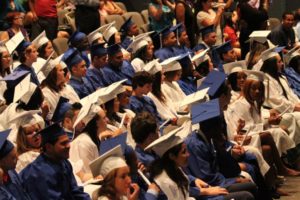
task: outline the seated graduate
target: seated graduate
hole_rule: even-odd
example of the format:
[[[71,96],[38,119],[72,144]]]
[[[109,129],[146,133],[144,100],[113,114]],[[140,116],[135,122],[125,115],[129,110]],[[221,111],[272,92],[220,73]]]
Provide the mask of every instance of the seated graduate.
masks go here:
[[[290,86],[296,95],[300,98],[300,55],[299,48],[295,49],[295,48],[291,50],[285,55],[286,61],[286,67],[284,68],[284,72],[286,77],[288,81]]]
[[[97,199],[100,200],[116,199],[117,200],[137,200],[141,198],[139,198],[140,188],[137,184],[132,182],[130,175],[130,167],[126,163],[125,159],[124,159],[122,150],[121,145],[119,145],[111,149],[103,154],[98,158],[91,163],[90,166],[94,176],[98,176],[100,175],[104,178],[102,186],[99,190]],[[157,199],[157,195],[159,190],[156,185],[152,183],[149,185],[148,190],[146,194],[144,199],[149,200],[153,200]]]
[[[173,31],[174,32],[176,37],[177,37],[177,44],[178,44],[176,48],[177,54],[177,55],[180,54],[189,52],[192,53],[190,41],[187,34],[186,30],[183,24],[182,23],[178,23],[178,24],[174,26]]]
[[[37,50],[39,57],[43,59],[48,59],[48,58],[54,51],[52,44],[52,42],[47,38],[46,33],[44,30],[42,33],[35,38],[32,42],[32,43],[35,47]]]
[[[105,24],[102,26],[96,29],[87,35],[88,41],[90,46],[92,46],[98,44],[104,44],[105,42],[104,38],[102,33],[105,31],[108,26],[110,26],[110,22],[109,24]]]
[[[207,188],[207,184],[201,180],[185,174],[182,168],[186,167],[188,163],[189,153],[187,149],[186,145],[182,137],[185,135],[187,130],[182,127],[179,127],[164,135],[154,141],[144,149],[147,151],[152,149],[156,154],[158,156],[150,166],[150,174],[156,183],[167,197],[169,199],[195,199],[190,196],[198,197],[201,195],[210,195],[209,191],[212,192],[217,191],[221,194],[227,194],[226,189],[222,188],[215,187]]]
[[[72,48],[71,47],[64,55],[62,59],[67,65],[68,68],[71,73],[71,77],[69,81],[69,83],[73,88],[76,92],[78,94],[79,98],[83,98],[95,91],[95,89],[86,77],[86,64],[82,57],[80,56],[78,51],[76,49]]]
[[[105,83],[103,68],[107,63],[107,50],[104,46],[104,44],[96,44],[91,46],[91,60],[92,62],[90,66],[88,67],[86,75],[87,78],[91,83],[95,89],[101,88],[102,87],[106,87],[104,86],[109,85]]]
[[[70,142],[68,136],[60,126],[56,123],[39,132],[42,137],[42,145],[43,151],[37,158],[37,159],[30,164],[23,170],[21,172],[21,177],[24,182],[25,188],[30,192],[31,199],[36,200],[45,198],[50,199],[90,199],[89,195],[83,192],[83,188],[78,186],[75,179],[70,162],[67,160],[69,157]],[[38,183],[38,188],[36,184],[36,183]]]
[[[228,41],[223,44],[215,48],[217,49],[213,50],[216,51],[218,53],[220,60],[219,62],[213,61],[213,63],[216,63],[216,66],[215,66],[219,71],[224,72],[224,70],[223,65],[227,63],[234,62],[237,60],[237,57],[235,52],[232,46],[231,45],[230,41]]]
[[[0,199],[11,200],[16,200],[15,197],[12,196],[3,186],[3,177],[4,173],[2,169],[0,167]]]
[[[120,45],[125,49],[127,49],[131,42],[132,42],[133,38],[137,36],[139,33],[139,29],[137,25],[132,21],[132,17],[129,17],[123,24],[120,28],[121,37],[121,41],[122,41]]]
[[[103,69],[103,73],[105,74],[104,79],[107,85],[105,86],[107,86],[115,82],[125,79],[127,79],[128,80],[124,83],[127,85],[131,85],[132,83],[131,81],[134,74],[135,73],[133,68],[131,64],[126,60],[124,60],[123,55],[121,48],[118,44],[114,44],[110,46],[109,46],[107,50],[108,56],[108,63]]]
[[[134,76],[132,82],[132,88],[133,90],[132,95],[130,98],[129,105],[129,109],[136,113],[140,113],[141,112],[146,111],[152,114],[156,119],[158,123],[162,123],[162,120],[153,101],[147,96],[146,95],[152,90],[152,86],[153,80],[151,74],[145,71],[140,71],[142,72],[137,72]]]
[[[197,82],[197,86],[199,86],[202,80],[213,70],[214,70],[214,67],[210,57],[208,54],[209,49],[202,49],[198,51],[197,52],[191,59],[195,68],[194,67],[194,71],[193,75],[198,79]]]
[[[14,146],[7,138],[11,130],[9,130],[11,129],[0,132],[0,167],[3,171],[3,186],[1,183],[1,188],[0,199],[12,199],[29,200],[31,199],[29,195],[23,186],[23,184],[22,180],[19,176],[15,170],[15,169],[17,162],[17,154],[16,150]]]
[[[77,31],[75,31],[70,37],[68,41],[70,48],[68,49],[75,48],[79,51],[79,55],[82,57],[85,62],[87,67],[91,66],[90,65],[90,59],[88,57],[87,52],[89,48],[89,44],[88,39],[85,33]]]

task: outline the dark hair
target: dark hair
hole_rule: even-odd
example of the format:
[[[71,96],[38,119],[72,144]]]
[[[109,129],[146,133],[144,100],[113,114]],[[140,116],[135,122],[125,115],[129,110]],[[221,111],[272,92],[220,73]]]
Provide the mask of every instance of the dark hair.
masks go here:
[[[255,63],[254,59],[257,54],[261,55],[260,54],[265,50],[268,49],[268,45],[266,41],[264,44],[254,41],[251,44],[251,48],[252,50],[250,51],[247,67],[247,69],[251,70],[256,63]]]
[[[203,3],[205,3],[209,0],[198,0],[195,2],[194,9],[195,7],[195,12],[194,12],[196,16],[198,13],[199,12],[202,10],[203,10],[202,2]]]
[[[77,111],[81,109],[82,107],[82,105],[78,102],[74,102],[76,103],[73,103],[71,108],[64,114],[64,119],[66,118],[73,119],[73,118],[75,115],[75,111]]]
[[[145,71],[141,71],[136,73],[135,74],[132,79],[132,87],[134,91],[137,87],[142,87],[146,84],[149,84],[153,82],[153,78],[152,78],[151,74]]]
[[[200,130],[207,136],[212,137],[210,138],[215,138],[216,135],[221,135],[222,127],[222,118],[223,117],[219,116],[217,117],[216,117],[203,121],[199,123],[200,125]],[[211,134],[212,133],[214,134]]]
[[[145,62],[147,62],[146,56],[147,50],[147,45],[137,50],[133,55],[133,59],[135,58],[139,58]]]
[[[254,105],[254,103],[250,96],[250,92],[252,84],[256,81],[255,80],[249,79],[245,81],[243,89],[243,95],[248,102],[249,103],[252,105]],[[259,87],[260,91],[260,97],[259,101],[256,101],[258,108],[259,115],[261,113],[261,109],[260,109],[262,106],[264,102],[265,98],[265,87],[263,82],[259,81],[260,85]]]
[[[300,21],[300,9],[298,8],[295,12],[294,17],[297,22]]]
[[[150,134],[156,133],[157,128],[157,124],[156,119],[151,113],[147,112],[140,112],[142,113],[138,113],[133,119],[130,126],[131,130],[131,133],[134,140],[137,144],[143,143],[147,138]]]
[[[115,44],[116,40],[115,42],[115,34],[114,34],[108,39],[107,43],[109,46]]]
[[[46,87],[45,86],[49,87],[50,90],[55,90],[53,91],[58,92],[62,90],[64,86],[60,85],[55,84],[57,83],[57,69],[58,68],[54,67],[42,83],[42,87]]]
[[[105,196],[109,198],[110,199],[117,199],[116,194],[117,196],[117,194],[116,190],[114,186],[115,182],[115,179],[117,175],[117,170],[119,169],[114,169],[116,170],[113,170],[106,175],[103,181],[102,185],[99,190],[98,192],[98,196]]]
[[[93,142],[97,147],[98,151],[100,150],[100,140],[98,136],[97,129],[98,131],[97,121],[100,117],[97,113],[91,121],[89,121],[89,122],[85,127],[82,132],[86,132],[89,136]]]
[[[227,95],[230,90],[230,88],[227,83],[228,82],[224,81],[217,91],[214,96],[210,96],[210,99],[213,99],[221,97],[221,95]]]
[[[2,67],[3,52],[0,52],[0,75],[4,78],[6,74],[10,74],[11,73],[10,68],[9,66],[7,69],[4,69],[3,65]]]
[[[299,67],[300,69],[300,55],[298,55],[294,57],[290,60],[289,65],[289,67],[293,68],[296,73],[300,74]]]
[[[285,11],[282,15],[282,19],[284,20],[285,19],[287,15],[292,15],[294,18],[294,13],[290,11]]]
[[[16,17],[21,15],[22,13],[21,12],[13,11],[14,12],[10,12],[7,14],[5,20],[6,18],[7,24],[8,22],[10,26],[11,25],[13,24],[13,21]]]
[[[187,196],[186,192],[188,189],[189,182],[182,171],[170,157],[170,155],[178,156],[179,152],[181,151],[183,142],[171,148],[166,152],[164,154],[162,157],[157,159],[151,164],[150,169],[150,174],[152,178],[154,178],[162,173],[163,170],[165,170],[170,179],[174,181],[177,185],[180,190],[181,190],[185,197]]]
[[[209,73],[209,60],[205,60],[207,61],[201,62],[197,67],[196,65],[196,70],[200,75],[204,77],[208,75]]]
[[[45,55],[46,51],[45,51],[48,44],[48,42],[44,44],[37,49],[38,53],[39,53],[39,57],[44,58],[42,59],[47,59],[47,57],[45,57]]]
[[[26,59],[25,55],[32,52],[32,48],[28,48],[28,47],[32,46],[30,45],[27,47],[26,48],[24,51],[20,52],[18,52],[18,56],[21,63],[23,63],[27,60]]]
[[[113,99],[105,103],[106,114],[107,118],[111,121],[121,122],[121,119],[114,110],[114,103],[115,99]]]
[[[36,110],[40,108],[44,100],[44,97],[42,91],[38,86],[35,91],[32,95],[28,103],[27,104],[23,103],[25,102],[19,101],[19,103],[17,107],[17,109],[30,110]]]
[[[176,73],[180,70],[176,70],[174,71],[170,71],[164,72],[164,74],[166,78],[171,78],[172,79],[178,74]]]
[[[283,90],[283,94],[287,99],[287,94],[284,88],[279,79],[282,75],[279,73],[278,72],[277,65],[277,61],[276,57],[271,57],[273,58],[270,58],[264,61],[264,62],[261,68],[261,71],[268,74],[276,80],[282,89]]]
[[[230,84],[231,88],[235,91],[241,91],[241,88],[238,87],[237,82],[238,77],[239,73],[242,73],[246,75],[244,72],[233,72],[235,73],[231,73],[228,77],[228,84]]]
[[[153,77],[152,90],[152,94],[160,100],[160,101],[165,102],[166,99],[163,93],[162,92],[161,88],[162,80],[161,82],[162,76],[162,72],[157,72]]]

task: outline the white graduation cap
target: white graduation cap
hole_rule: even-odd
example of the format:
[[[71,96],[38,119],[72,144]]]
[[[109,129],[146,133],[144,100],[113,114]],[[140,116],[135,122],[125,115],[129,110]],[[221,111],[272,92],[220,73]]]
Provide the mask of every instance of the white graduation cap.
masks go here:
[[[89,43],[90,44],[91,44],[96,40],[104,36],[102,34],[100,31],[101,30],[103,26],[101,27],[100,27],[95,30],[87,35],[87,36]],[[106,24],[105,26],[107,26]]]
[[[16,120],[19,121],[19,125],[32,125],[36,123],[38,123],[38,121],[36,117],[35,118],[35,114],[37,114],[41,112],[41,110],[30,110],[28,111],[23,111],[19,113],[16,113],[16,115],[14,115],[14,117],[10,119],[7,123],[15,123]]]
[[[225,7],[226,5],[226,3],[216,2],[212,2],[212,7],[214,8]]]
[[[244,71],[247,75],[247,80],[249,80],[249,79],[263,82],[266,77],[264,73],[260,71],[248,70],[244,70]]]
[[[103,35],[103,34],[106,30],[107,28],[115,24],[115,21],[112,22],[104,25],[99,28],[99,32]]]
[[[149,73],[153,75],[162,70],[162,67],[158,61],[160,59],[155,59],[145,65],[143,70],[144,70]]]
[[[13,54],[12,53],[25,38],[24,37],[21,31],[18,32],[18,33],[13,36],[10,40],[5,43],[6,46],[8,50],[9,54]]]
[[[227,63],[223,65],[224,71],[227,75],[231,74],[232,73],[239,72],[247,69],[246,61],[244,60],[240,60],[242,61],[237,61],[229,63]]]
[[[277,46],[279,45],[275,46],[266,50],[261,53],[261,58],[263,62],[269,59],[278,55],[278,53],[285,47],[279,47]]]
[[[160,64],[162,67],[163,72],[175,71],[179,70],[183,69],[182,68],[179,62],[177,61],[181,58],[180,54],[179,56],[172,57],[167,59],[160,63]]]
[[[109,25],[103,33],[103,35],[106,41],[108,41],[112,35],[118,32],[118,30],[112,25],[115,23],[110,23]]]
[[[37,50],[39,48],[48,42],[49,40],[46,35],[45,29],[42,33],[39,33],[41,34],[37,36],[32,42],[33,43]]]
[[[249,36],[250,39],[247,41],[256,41],[260,43],[265,43],[267,40],[267,38],[271,31],[269,30],[260,30],[256,31],[253,31]]]
[[[150,37],[148,36],[152,33],[150,32],[146,33],[144,33],[137,36],[138,37],[133,38],[133,40],[127,48],[126,50],[130,50],[131,48],[132,53],[134,53],[138,51],[140,49],[148,45],[149,43],[149,37],[151,41],[152,41]]]
[[[192,57],[191,61],[194,62],[195,66],[198,66],[203,62],[209,59],[209,56],[207,54],[209,50],[209,48],[206,49],[197,54]]]
[[[38,57],[37,61],[32,64],[32,65],[34,69],[36,74],[41,73],[39,72],[43,72],[46,77],[49,74],[45,75],[45,71],[47,67],[48,69],[48,65],[55,52],[53,51],[49,57],[46,59],[48,60],[46,60],[42,58]]]
[[[31,77],[29,73],[19,84],[15,87],[14,96],[13,102],[18,102],[16,101],[20,100],[26,104],[28,103],[32,95],[35,91],[37,87],[37,85],[31,82],[30,79]]]
[[[64,54],[62,54],[60,55],[54,59],[54,62],[59,63],[61,65],[62,69],[68,68],[67,67],[67,66],[65,62],[61,60],[63,59],[62,58]]]
[[[205,98],[209,89],[210,88],[205,88],[203,89],[198,91],[187,96],[182,100],[184,101],[181,101],[180,106],[180,107],[184,107],[184,106],[192,104],[197,102],[202,101],[204,100],[204,102],[206,98]]]
[[[124,159],[122,150],[121,145],[119,145],[114,148],[108,151],[93,161],[89,164],[91,171],[94,177],[96,177],[100,174],[101,175],[105,178],[107,174],[109,174],[111,171],[122,167],[126,167],[127,165]]]
[[[173,147],[183,142],[184,141],[182,137],[178,136],[183,134],[178,133],[181,132],[179,131],[186,130],[184,127],[180,127],[160,137],[145,148],[145,150],[147,150],[151,149],[160,157],[162,157],[164,154],[166,152]]]
[[[285,64],[288,65],[291,60],[295,57],[300,55],[299,49],[300,50],[298,46],[295,46],[295,47],[288,51],[284,56]]]

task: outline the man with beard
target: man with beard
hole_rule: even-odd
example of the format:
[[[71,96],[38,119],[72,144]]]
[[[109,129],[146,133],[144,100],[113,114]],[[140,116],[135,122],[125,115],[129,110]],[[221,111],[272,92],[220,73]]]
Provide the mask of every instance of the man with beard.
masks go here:
[[[75,199],[90,200],[89,195],[83,192],[83,188],[78,186],[72,171],[72,167],[70,163],[67,159],[69,158],[70,141],[67,135],[63,129],[58,124],[54,124],[39,132],[42,136],[42,145],[43,151],[37,158],[37,159],[30,164],[21,172],[21,176],[24,181],[24,184],[30,195],[32,199],[36,200],[45,199],[64,199],[73,200]]]
[[[106,82],[107,86],[115,82],[122,81],[120,80],[127,79],[124,85],[131,85],[132,83],[132,78],[135,72],[131,64],[126,60],[124,60],[123,55],[121,48],[118,44],[114,44],[110,46],[109,46],[107,50],[108,58],[108,64],[103,68],[104,80]]]

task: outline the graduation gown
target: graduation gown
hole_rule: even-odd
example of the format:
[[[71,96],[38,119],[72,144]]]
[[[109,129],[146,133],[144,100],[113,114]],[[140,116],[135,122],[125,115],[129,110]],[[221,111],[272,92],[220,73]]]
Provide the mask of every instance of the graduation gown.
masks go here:
[[[300,95],[300,74],[299,74],[296,72],[295,71],[292,67],[287,67],[284,69],[285,75],[288,81],[290,86],[295,94],[298,96],[299,99]]]
[[[107,85],[104,80],[103,71],[102,69],[99,69],[92,66],[90,66],[87,70],[86,78],[88,79],[93,86],[93,88],[97,89],[100,88],[105,87],[105,85]]]
[[[95,90],[91,84],[86,77],[83,77],[79,79],[73,76],[72,76],[69,82],[70,86],[71,85],[78,95],[80,99],[81,99],[87,96],[95,91]]]
[[[44,96],[44,102],[45,100],[48,104],[49,108],[49,112],[47,116],[47,118],[49,121],[52,117],[58,102],[61,95],[58,93],[54,91],[47,87],[44,87],[42,90],[42,92]]]
[[[123,41],[122,41],[120,45],[121,45],[122,48],[127,49],[129,45],[130,45],[133,40],[132,41],[132,37],[128,36],[126,36]]]
[[[174,46],[171,47],[164,47],[159,49],[154,52],[154,56],[160,60],[160,62],[161,62],[169,58],[173,57],[180,54],[178,54],[178,49]]]
[[[38,87],[40,84],[40,83],[33,67],[29,67],[23,64],[21,64],[13,71],[28,71],[30,74],[31,78],[31,82],[35,83]]]
[[[73,87],[68,84],[65,84],[65,85],[61,91],[60,92],[61,96],[65,97],[66,98],[70,100],[68,101],[72,104],[76,102],[79,102],[80,100],[79,96],[78,95],[74,89]]]
[[[176,111],[180,111],[184,110],[185,107],[181,108],[179,106],[181,102],[186,96],[184,92],[182,91],[177,82],[170,82],[164,81],[161,86],[161,89],[167,100],[167,101],[172,102],[173,102],[174,107]]]
[[[197,87],[195,78],[191,77],[186,77],[188,78],[183,78],[177,81],[177,82],[179,85],[181,89],[185,94],[186,95],[188,95],[193,93],[197,91]]]
[[[74,139],[71,143],[70,152],[70,160],[75,163],[80,160],[84,161],[83,162],[83,166],[82,171],[85,173],[91,173],[91,171],[89,167],[89,163],[95,159],[99,157],[99,152],[97,147],[92,140],[87,134],[88,133],[82,133]]]
[[[67,160],[63,160],[58,163],[51,161],[46,155],[42,154],[34,161],[30,164],[21,172],[21,176],[24,182],[25,187],[29,192],[32,200],[50,199],[81,200],[90,200],[89,195],[83,192],[83,188],[78,186],[73,173],[71,163]]]
[[[135,72],[143,71],[146,64],[142,59],[138,58],[134,58],[131,62],[131,64]]]
[[[144,96],[140,98],[136,96],[131,96],[129,102],[129,109],[136,113],[140,113],[144,111],[146,111],[152,114],[161,125],[162,121],[162,120],[160,116],[157,111],[157,109],[154,103],[148,96]]]
[[[105,86],[108,86],[113,83],[116,82],[120,81],[124,79],[126,79],[128,80],[124,83],[127,85],[131,85],[132,83],[132,77],[134,76],[135,72],[132,66],[128,61],[124,60],[122,66],[118,69],[116,69],[110,66],[109,64],[104,67],[103,69],[104,79],[106,84],[108,84]]]
[[[24,153],[22,153],[22,154],[18,156],[17,167],[16,165],[16,170],[18,173],[23,170],[26,166],[34,161],[40,154],[40,152],[34,151],[28,151]]]
[[[6,190],[4,186],[0,186],[0,200],[16,200],[16,198]]]
[[[4,182],[3,186],[7,192],[8,192],[15,197],[16,200],[29,200],[33,198],[30,198],[29,193],[26,191],[30,191],[24,188],[25,184],[24,183],[19,176],[15,170],[9,170],[8,172],[9,180],[6,182]],[[8,196],[11,198],[9,194]]]

